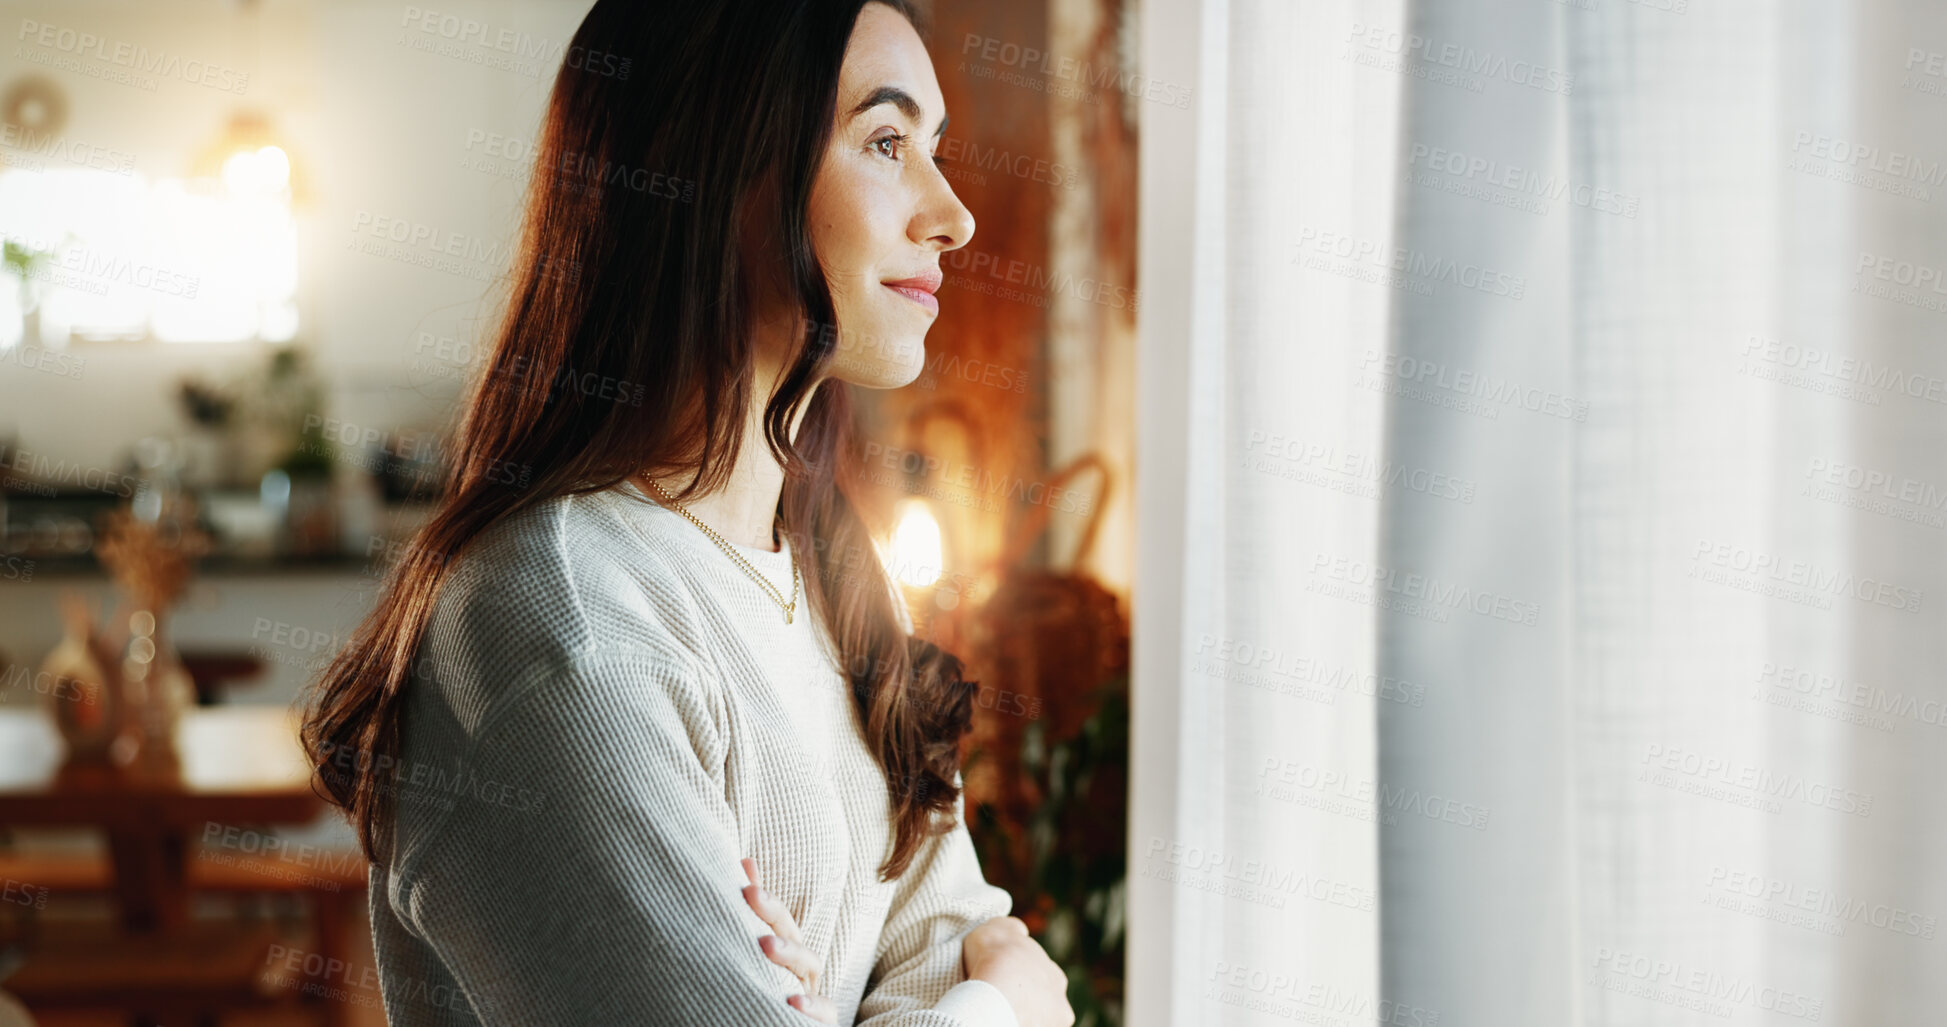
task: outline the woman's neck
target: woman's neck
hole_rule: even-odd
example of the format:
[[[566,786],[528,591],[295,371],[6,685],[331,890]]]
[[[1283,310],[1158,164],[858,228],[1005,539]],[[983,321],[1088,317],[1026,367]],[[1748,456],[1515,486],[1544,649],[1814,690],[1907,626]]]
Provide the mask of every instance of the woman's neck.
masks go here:
[[[753,401],[745,419],[742,444],[728,480],[721,490],[680,504],[695,517],[733,543],[772,552],[782,548],[773,538],[773,527],[785,473],[765,440],[764,417],[766,401]],[[752,397],[770,397],[782,372],[782,363],[772,355],[780,351],[775,338],[760,346],[761,355],[754,370]],[[682,473],[654,479],[673,495],[688,485],[693,475]],[[810,402],[800,405],[789,427],[793,442]],[[655,497],[654,489],[644,489]]]
[[[784,476],[782,468],[769,451],[760,424],[747,426],[736,464],[726,485],[719,491],[692,499],[682,504],[690,513],[731,542],[767,551],[776,551],[781,547],[773,539],[773,528]],[[673,494],[688,481],[678,478],[661,482]]]

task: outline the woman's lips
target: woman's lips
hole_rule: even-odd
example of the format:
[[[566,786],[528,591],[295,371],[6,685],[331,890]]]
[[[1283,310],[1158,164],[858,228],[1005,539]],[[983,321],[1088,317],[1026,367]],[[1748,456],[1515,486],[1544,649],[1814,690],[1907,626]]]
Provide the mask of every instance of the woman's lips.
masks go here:
[[[903,283],[884,283],[886,287],[898,293],[924,308],[933,314],[937,315],[939,308],[937,299],[931,292],[924,288]]]

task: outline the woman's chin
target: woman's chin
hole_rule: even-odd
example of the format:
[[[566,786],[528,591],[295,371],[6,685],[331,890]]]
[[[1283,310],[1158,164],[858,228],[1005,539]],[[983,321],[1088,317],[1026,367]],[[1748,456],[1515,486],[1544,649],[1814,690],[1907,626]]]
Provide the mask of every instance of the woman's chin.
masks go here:
[[[915,368],[909,373],[867,376],[859,377],[840,375],[839,377],[859,387],[877,390],[889,390],[901,388],[913,383],[919,376],[919,369]]]
[[[871,355],[840,355],[831,366],[831,376],[862,388],[877,389],[897,389],[913,383],[924,370],[925,357],[923,345],[915,345],[912,349],[914,355],[893,359]]]

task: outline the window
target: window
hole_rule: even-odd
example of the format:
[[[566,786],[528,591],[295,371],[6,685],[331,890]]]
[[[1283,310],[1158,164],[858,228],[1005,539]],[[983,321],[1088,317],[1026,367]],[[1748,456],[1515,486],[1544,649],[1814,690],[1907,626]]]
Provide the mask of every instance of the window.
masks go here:
[[[12,168],[0,173],[0,221],[10,253],[30,259],[25,279],[10,277],[13,288],[0,289],[0,348],[36,341],[56,348],[75,338],[153,340],[165,343],[290,341],[297,330],[295,232],[288,196],[289,163],[275,146],[233,155],[223,166],[221,178],[166,178],[151,182],[132,170]]]

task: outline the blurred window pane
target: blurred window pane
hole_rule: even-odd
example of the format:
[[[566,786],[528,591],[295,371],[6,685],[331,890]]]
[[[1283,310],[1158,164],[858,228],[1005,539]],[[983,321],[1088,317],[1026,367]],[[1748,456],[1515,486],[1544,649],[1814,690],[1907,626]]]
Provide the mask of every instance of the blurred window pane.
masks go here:
[[[0,225],[8,243],[41,254],[29,274],[28,288],[39,301],[40,340],[57,347],[71,338],[153,339],[165,342],[289,341],[296,332],[296,233],[282,176],[282,155],[266,147],[266,154],[239,154],[226,169],[224,179],[164,179],[152,182],[137,174],[87,169],[0,171]],[[22,340],[23,309],[17,292],[0,303],[0,347]]]

